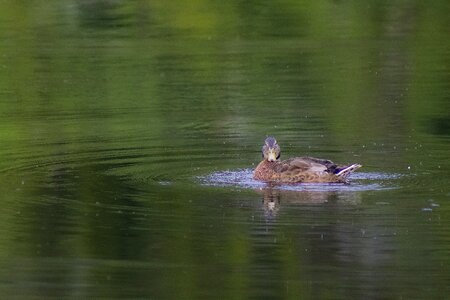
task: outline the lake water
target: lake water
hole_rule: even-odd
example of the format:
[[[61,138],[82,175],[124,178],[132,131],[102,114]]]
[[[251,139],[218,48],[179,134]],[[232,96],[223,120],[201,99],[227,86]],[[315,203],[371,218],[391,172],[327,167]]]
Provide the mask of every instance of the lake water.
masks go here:
[[[0,295],[20,299],[55,298],[213,299],[445,299],[450,293],[450,51],[448,1],[380,1],[374,2],[306,1],[169,1],[1,1],[0,10]],[[352,175],[350,184],[269,185],[252,180],[252,171],[261,158],[261,145],[268,134],[276,137],[282,149],[282,158],[306,155],[330,159],[339,163],[361,163],[363,167]]]

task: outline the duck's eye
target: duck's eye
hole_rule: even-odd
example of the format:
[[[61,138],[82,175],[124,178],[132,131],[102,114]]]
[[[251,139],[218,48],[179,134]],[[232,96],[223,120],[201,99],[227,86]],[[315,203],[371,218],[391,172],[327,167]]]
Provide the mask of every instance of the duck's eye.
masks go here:
[[[279,151],[276,159],[278,160],[280,158],[281,152],[280,153]]]

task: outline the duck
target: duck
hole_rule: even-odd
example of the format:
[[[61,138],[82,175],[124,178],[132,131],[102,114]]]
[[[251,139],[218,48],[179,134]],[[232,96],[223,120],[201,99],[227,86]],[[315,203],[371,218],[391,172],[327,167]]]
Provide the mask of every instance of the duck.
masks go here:
[[[267,137],[262,148],[262,161],[258,164],[253,173],[253,179],[261,181],[279,183],[348,183],[348,176],[356,170],[363,166],[356,163],[350,165],[342,166],[336,164],[329,160],[311,157],[295,157],[284,160],[280,160],[281,152],[280,147],[274,137]]]

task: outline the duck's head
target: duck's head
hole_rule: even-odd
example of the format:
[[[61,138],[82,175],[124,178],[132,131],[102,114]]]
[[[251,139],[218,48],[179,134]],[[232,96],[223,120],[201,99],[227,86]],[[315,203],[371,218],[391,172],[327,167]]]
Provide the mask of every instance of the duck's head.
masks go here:
[[[268,161],[271,162],[278,160],[280,157],[280,148],[275,139],[276,138],[271,137],[267,137],[264,144],[262,148],[262,158]]]

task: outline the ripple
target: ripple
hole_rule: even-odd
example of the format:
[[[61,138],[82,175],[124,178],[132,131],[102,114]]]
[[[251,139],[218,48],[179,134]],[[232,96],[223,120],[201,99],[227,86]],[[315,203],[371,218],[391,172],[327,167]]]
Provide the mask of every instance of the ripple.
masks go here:
[[[375,172],[371,173],[365,172],[360,172],[350,175],[350,184],[336,183],[309,183],[287,184],[279,184],[275,185],[259,181],[253,179],[253,169],[240,169],[238,170],[228,170],[215,172],[206,176],[200,176],[198,178],[202,184],[207,186],[228,187],[236,187],[246,189],[261,189],[269,186],[275,189],[291,191],[356,191],[379,190],[393,189],[397,187],[391,185],[392,180],[400,178],[401,174],[391,174]]]

